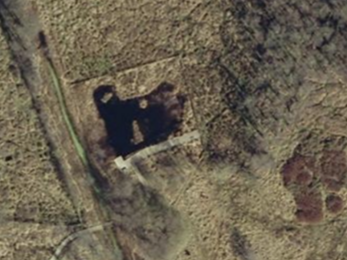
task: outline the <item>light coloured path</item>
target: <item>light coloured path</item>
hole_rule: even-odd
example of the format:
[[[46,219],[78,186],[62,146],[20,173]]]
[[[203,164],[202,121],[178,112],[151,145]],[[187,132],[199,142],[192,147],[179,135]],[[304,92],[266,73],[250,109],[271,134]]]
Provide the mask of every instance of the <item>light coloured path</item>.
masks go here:
[[[103,229],[112,225],[111,221],[110,223],[103,224],[91,227],[77,232],[72,234],[65,238],[55,250],[54,255],[48,260],[60,260],[63,250],[71,243],[75,240],[81,237],[86,234],[96,232],[105,230]]]
[[[124,172],[127,172],[132,169],[137,170],[135,164],[136,166],[136,162],[144,159],[151,155],[159,153],[170,149],[176,146],[191,142],[200,138],[200,133],[196,130],[178,137],[173,138],[169,140],[163,142],[156,145],[150,146],[143,149],[134,154],[125,160],[122,156],[117,157],[115,160],[116,166],[117,164],[118,169]]]

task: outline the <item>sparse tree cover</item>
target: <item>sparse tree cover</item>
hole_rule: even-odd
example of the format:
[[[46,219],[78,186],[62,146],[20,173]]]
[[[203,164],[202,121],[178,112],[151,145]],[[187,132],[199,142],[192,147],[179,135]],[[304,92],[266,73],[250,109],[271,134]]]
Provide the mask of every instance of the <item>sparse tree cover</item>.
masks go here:
[[[347,2],[343,0],[175,0],[169,1],[153,0],[102,1],[0,0],[0,218],[0,259],[15,260],[101,259],[106,260],[292,260],[347,259],[346,225],[347,175],[346,147],[347,111]],[[198,132],[192,140],[172,144],[172,139]],[[148,148],[161,144],[163,149],[155,153]],[[116,158],[127,165],[123,168],[114,162]]]

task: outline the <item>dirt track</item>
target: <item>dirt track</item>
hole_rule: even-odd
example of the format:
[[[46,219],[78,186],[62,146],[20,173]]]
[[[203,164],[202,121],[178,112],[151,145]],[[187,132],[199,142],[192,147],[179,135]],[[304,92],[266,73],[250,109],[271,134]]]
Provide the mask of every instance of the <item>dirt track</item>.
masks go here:
[[[115,232],[126,257],[130,259],[173,259],[177,260],[294,259],[310,260],[325,259],[345,259],[347,245],[343,239],[346,235],[346,163],[347,97],[345,67],[347,54],[346,49],[347,7],[345,1],[227,1],[122,1],[105,0],[100,2],[76,1],[37,1],[26,3],[11,1],[9,8],[0,9],[2,29],[7,36],[13,60],[10,67],[27,86],[40,122],[39,127],[49,141],[48,157],[55,169],[49,188],[63,187],[56,197],[70,205],[68,217],[57,212],[52,219],[71,219],[62,226],[51,225],[47,230],[61,230],[65,237],[74,230],[100,224],[100,209],[85,175],[85,169],[76,155],[62,118],[58,103],[50,86],[52,82],[39,50],[38,31],[44,31],[53,61],[61,80],[66,103],[79,136],[93,163],[108,180],[111,188],[105,193],[105,201],[112,207]],[[126,102],[146,97],[164,82],[168,82],[186,97],[181,126],[168,137],[175,138],[195,130],[200,133],[201,140],[149,155],[137,165],[143,179],[118,171],[114,162],[118,152],[107,145],[110,137],[92,94],[101,86],[111,86],[119,100]],[[75,243],[67,253],[69,258],[85,256],[83,250],[96,245],[91,233]],[[34,227],[41,230],[37,220],[50,220],[41,217],[18,219],[18,216],[38,215],[34,207],[17,206],[17,221],[35,221]],[[142,142],[146,128],[129,120],[127,127],[134,132],[125,142]],[[10,182],[15,186],[27,182],[21,171],[14,171]],[[15,154],[5,155],[6,167],[13,161]],[[50,251],[60,243],[55,241],[48,246]],[[35,199],[39,189],[30,192]],[[63,196],[64,192],[70,194],[71,201]],[[50,205],[50,201],[39,201],[43,205]],[[53,181],[53,176],[59,176],[60,182]]]

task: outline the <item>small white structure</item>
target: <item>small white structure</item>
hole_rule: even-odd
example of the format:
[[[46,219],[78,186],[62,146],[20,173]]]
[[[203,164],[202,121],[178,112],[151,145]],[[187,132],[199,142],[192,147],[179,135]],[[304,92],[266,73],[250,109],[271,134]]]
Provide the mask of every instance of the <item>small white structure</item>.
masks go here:
[[[173,147],[181,145],[200,139],[200,133],[196,130],[178,137],[173,138],[155,145],[147,147],[135,153],[126,159],[125,159],[121,156],[120,156],[115,159],[115,163],[118,169],[122,171],[123,172],[130,172],[128,171],[132,169],[137,172],[136,166],[133,162],[144,159],[151,155],[170,149]]]

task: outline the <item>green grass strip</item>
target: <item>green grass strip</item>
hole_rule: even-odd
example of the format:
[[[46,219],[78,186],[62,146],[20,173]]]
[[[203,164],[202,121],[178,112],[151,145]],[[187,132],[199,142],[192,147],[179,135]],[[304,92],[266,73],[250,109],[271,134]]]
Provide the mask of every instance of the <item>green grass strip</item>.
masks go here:
[[[88,168],[89,168],[89,163],[88,159],[87,154],[82,145],[74,128],[73,124],[66,107],[66,103],[62,92],[60,80],[58,76],[54,66],[53,67],[52,61],[48,60],[48,66],[51,77],[53,81],[53,84],[56,95],[57,96],[61,111],[63,118],[64,121],[67,127],[77,153],[81,160],[84,165]]]
[[[101,193],[100,189],[95,184],[95,179],[87,153],[83,147],[82,143],[80,141],[76,132],[68,111],[65,100],[62,90],[60,79],[52,61],[47,57],[45,57],[48,63],[48,67],[51,78],[52,78],[54,90],[58,99],[59,104],[63,119],[67,127],[75,148],[78,155],[88,172],[88,176],[90,179],[93,188],[98,195]],[[117,259],[122,260],[123,258],[122,254],[115,237],[112,235],[111,237]],[[101,202],[104,207],[103,199]],[[107,210],[103,213],[107,214]]]

